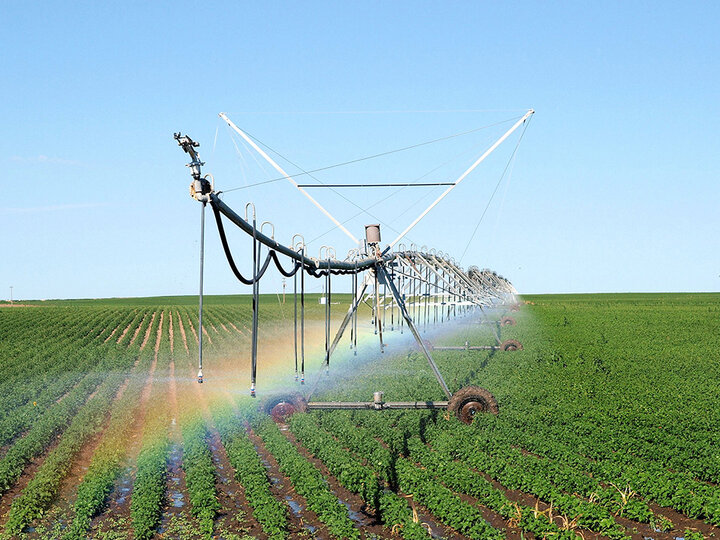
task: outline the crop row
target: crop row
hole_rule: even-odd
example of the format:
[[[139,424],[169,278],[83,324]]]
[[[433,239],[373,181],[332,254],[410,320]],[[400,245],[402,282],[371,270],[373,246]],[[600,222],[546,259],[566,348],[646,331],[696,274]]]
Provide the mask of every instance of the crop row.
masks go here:
[[[524,456],[520,453],[490,454],[483,450],[471,433],[471,428],[450,417],[449,422],[450,427],[446,430],[439,429],[431,423],[427,425],[424,434],[426,440],[439,454],[448,456],[489,475],[507,488],[520,490],[531,494],[551,504],[579,527],[599,532],[610,538],[622,538],[626,536],[624,527],[617,522],[610,510],[569,493],[574,493],[569,487],[562,488],[552,482],[542,470],[543,463],[537,466],[539,462],[530,456]],[[387,429],[388,422],[380,422],[375,417],[357,415],[363,424],[372,427],[373,433],[379,434]],[[401,427],[395,426],[392,430],[395,434],[405,432]],[[562,484],[562,478],[556,478],[557,484]]]
[[[70,371],[57,374],[46,384],[42,381],[33,381],[34,388],[24,396],[12,395],[20,400],[29,399],[33,400],[12,410],[11,414],[6,415],[0,422],[0,445],[6,445],[27,429],[60,398],[85,378],[98,369],[98,363],[101,355],[96,352],[77,351],[73,356],[73,366],[86,371],[82,372]]]
[[[377,476],[357,458],[344,449],[342,445],[320,427],[313,416],[304,414],[296,414],[290,418],[290,428],[306,448],[326,465],[330,471],[345,488],[359,495],[368,506],[375,509],[384,525],[392,531],[398,531],[402,537],[411,540],[427,538],[428,533],[413,517],[412,511],[405,500],[396,494],[383,488]]]
[[[228,459],[234,470],[236,480],[243,486],[246,498],[253,511],[253,515],[269,538],[273,540],[280,540],[288,537],[288,507],[279,501],[272,495],[266,470],[252,442],[248,437],[244,423],[228,408],[224,408],[216,413],[215,420],[221,439],[227,453]]]
[[[73,519],[64,536],[69,540],[80,540],[85,538],[92,518],[99,513],[122,470],[122,461],[126,451],[126,440],[137,414],[143,387],[147,379],[140,376],[134,376],[129,379],[127,388],[117,403],[113,406],[111,418],[101,443],[93,455],[87,471],[78,487]],[[150,355],[143,355],[135,370],[138,375],[147,371],[151,359]]]
[[[360,534],[349,517],[347,509],[330,490],[320,471],[304,458],[293,444],[282,434],[277,426],[268,416],[257,422],[255,427],[266,447],[273,455],[278,462],[281,472],[290,478],[297,492],[306,499],[309,507],[327,527],[329,532],[335,537],[345,539],[359,538]]]
[[[163,502],[166,490],[167,467],[170,444],[169,430],[171,425],[168,397],[165,393],[167,387],[159,382],[168,380],[170,373],[170,357],[166,350],[167,344],[166,340],[161,340],[161,352],[158,356],[154,377],[147,404],[147,412],[144,420],[141,447],[136,463],[136,472],[131,495],[130,514],[135,538],[141,540],[151,538],[160,522]],[[157,315],[153,321],[156,325],[159,320],[163,320],[163,332],[165,332],[169,323],[168,319]]]
[[[6,534],[17,535],[35,519],[40,518],[49,507],[56,494],[61,482],[68,474],[74,458],[91,436],[102,429],[107,413],[120,387],[128,372],[115,372],[108,376],[91,399],[77,413],[65,431],[58,445],[48,456],[19,497],[13,500],[6,526]]]
[[[599,481],[621,486],[628,492],[633,492],[640,496],[650,498],[660,505],[672,508],[685,514],[689,517],[704,519],[715,525],[720,525],[720,490],[717,486],[697,481],[685,472],[671,471],[656,463],[638,462],[630,457],[619,463],[607,457],[612,453],[605,454],[601,453],[605,447],[603,441],[597,440],[598,450],[589,450],[589,443],[595,439],[587,439],[581,443],[583,451],[588,457],[578,453],[578,448],[556,439],[524,434],[517,429],[506,428],[493,430],[495,437],[520,442],[526,449],[573,466],[590,474]],[[477,426],[478,438],[482,438],[482,433],[487,432],[488,428]]]
[[[111,417],[103,439],[93,455],[86,473],[78,487],[73,519],[65,534],[67,540],[78,540],[85,538],[92,518],[100,512],[106,500],[122,470],[123,460],[127,453],[126,443],[131,429],[138,416],[142,393],[146,384],[152,384],[152,378],[141,376],[148,371],[154,355],[147,348],[140,356],[137,364],[122,396],[113,407]],[[153,326],[155,332],[159,326],[159,318]]]
[[[407,494],[412,494],[413,499],[424,506],[445,523],[470,538],[485,539],[503,538],[504,534],[490,526],[485,520],[478,509],[456,496],[452,491],[438,483],[428,471],[416,467],[407,459],[383,447],[366,428],[359,427],[349,420],[347,415],[333,413],[320,416],[321,425],[327,429],[353,452],[359,455],[366,456],[369,466],[377,465],[389,482],[397,482],[397,488]]]
[[[580,418],[566,418],[564,413],[537,427],[536,432],[552,439],[577,444],[578,449],[588,455],[595,453],[620,464],[629,464],[641,466],[645,464],[657,464],[667,468],[686,471],[699,479],[716,483],[720,480],[720,463],[713,449],[720,444],[720,438],[717,433],[694,431],[687,425],[677,424],[675,419],[644,418],[636,416],[613,419],[605,417],[606,411],[592,411]],[[523,423],[522,418],[533,413],[519,409],[509,418],[514,424]],[[573,423],[573,430],[567,430],[568,421]],[[602,442],[601,448],[596,445],[595,441]]]
[[[508,522],[527,532],[531,533],[537,537],[549,537],[570,540],[581,538],[568,527],[571,520],[564,516],[557,516],[567,524],[565,529],[561,529],[554,521],[554,517],[544,511],[511,501],[502,490],[496,488],[484,477],[462,463],[455,461],[451,457],[430,450],[416,435],[407,441],[408,457],[423,467],[437,479],[454,491],[467,494],[475,498],[483,505],[499,514]]]
[[[497,460],[502,460],[536,477],[545,478],[549,482],[566,492],[579,494],[605,508],[613,514],[644,523],[656,524],[656,517],[645,502],[637,498],[629,497],[616,488],[607,488],[600,484],[597,478],[586,474],[564,462],[538,458],[527,454],[514,447],[512,440],[503,441],[502,429],[497,430],[493,439],[488,439],[480,435],[477,430],[460,425],[456,422],[450,422],[445,427],[455,433],[462,432],[475,449],[491,455]]]
[[[89,362],[96,362],[100,357],[91,338],[80,332],[69,332],[68,336],[52,336],[51,328],[41,326],[44,341],[40,348],[35,340],[25,343],[22,353],[15,359],[20,365],[12,366],[10,361],[5,359],[4,368],[8,372],[0,387],[0,419],[4,422],[14,416],[18,407],[39,399],[44,399],[50,387],[58,378],[74,376],[77,381],[90,366]]]
[[[215,486],[216,477],[215,470],[207,440],[208,431],[204,419],[198,415],[182,419],[183,459],[183,467],[193,515],[198,519],[200,531],[206,539],[212,537],[214,519],[220,507]]]
[[[129,364],[132,359],[131,355],[124,355],[117,358],[106,358],[98,364],[98,369],[89,374],[58,403],[54,404],[41,416],[37,420],[27,433],[10,447],[0,463],[0,493],[7,491],[19,477],[26,464],[32,459],[43,452],[48,445],[68,426],[78,411],[98,385],[108,376],[108,372],[101,369],[117,368],[122,367],[122,362]]]

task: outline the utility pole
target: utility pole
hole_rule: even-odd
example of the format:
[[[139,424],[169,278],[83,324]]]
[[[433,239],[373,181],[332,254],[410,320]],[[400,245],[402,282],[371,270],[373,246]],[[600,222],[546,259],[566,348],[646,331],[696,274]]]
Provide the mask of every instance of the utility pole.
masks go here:
[[[13,286],[10,286],[10,303],[12,306],[13,302]]]
[[[282,279],[283,297],[283,306],[285,303],[285,299],[286,299],[285,295],[286,285],[286,279],[284,278]]]

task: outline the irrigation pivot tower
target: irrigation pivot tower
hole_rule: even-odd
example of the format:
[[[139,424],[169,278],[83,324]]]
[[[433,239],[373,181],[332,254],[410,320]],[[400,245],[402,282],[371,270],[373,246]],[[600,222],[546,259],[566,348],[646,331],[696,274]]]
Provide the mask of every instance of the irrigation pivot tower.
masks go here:
[[[453,393],[447,384],[432,356],[433,346],[421,337],[421,329],[474,311],[487,316],[491,308],[509,309],[516,304],[516,291],[509,281],[493,272],[472,267],[464,271],[454,259],[441,252],[412,244],[408,247],[400,242],[435,206],[463,181],[504,141],[531,117],[534,111],[529,110],[453,182],[445,183],[447,189],[415,218],[403,231],[386,246],[381,245],[380,225],[367,225],[362,243],[334,216],[314,198],[294,179],[223,113],[219,116],[286,180],[352,240],[353,247],[343,259],[337,257],[333,248],[323,246],[317,258],[309,256],[303,237],[297,233],[286,246],[275,239],[274,228],[268,221],[258,225],[254,203],[246,203],[243,216],[237,213],[218,197],[212,176],[201,172],[202,163],[196,150],[199,145],[188,136],[176,133],[175,138],[183,150],[189,154],[192,180],[189,193],[201,206],[198,360],[198,382],[203,382],[202,328],[204,253],[204,215],[206,206],[210,205],[229,266],[240,283],[252,286],[251,375],[250,396],[256,396],[259,283],[272,263],[285,278],[293,278],[295,367],[295,377],[301,384],[305,382],[305,276],[324,280],[325,294],[325,350],[323,365],[327,372],[333,353],[349,327],[351,346],[357,355],[358,307],[364,303],[371,307],[374,333],[379,337],[381,351],[384,351],[383,333],[388,331],[387,319],[390,318],[390,331],[409,329],[446,398],[441,401],[385,402],[383,392],[376,392],[371,402],[317,402],[309,401],[317,385],[308,393],[276,397],[267,401],[266,406],[273,414],[282,416],[299,410],[368,408],[377,410],[403,408],[450,409],[468,423],[479,412],[498,412],[497,402],[488,390],[473,386],[462,388]],[[252,238],[252,275],[242,275],[236,264],[225,233],[223,218],[236,226]],[[338,275],[350,275],[352,280],[352,301],[334,336],[330,333],[332,278]],[[470,347],[466,342],[465,349],[516,350],[523,347],[515,340],[502,341],[497,331],[495,345]],[[268,224],[272,228],[269,236],[262,231]]]

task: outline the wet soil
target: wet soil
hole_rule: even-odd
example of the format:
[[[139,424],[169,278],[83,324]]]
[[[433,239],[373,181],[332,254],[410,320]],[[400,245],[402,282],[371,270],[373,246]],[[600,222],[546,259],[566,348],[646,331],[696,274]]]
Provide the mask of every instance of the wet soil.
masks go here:
[[[240,532],[264,540],[266,536],[259,524],[252,515],[252,507],[248,504],[243,486],[235,480],[234,472],[218,433],[215,429],[211,429],[207,440],[216,469],[217,478],[216,487],[220,509],[215,521],[215,529],[221,536],[223,531]]]
[[[364,535],[368,533],[382,537],[392,537],[390,531],[384,527],[373,509],[367,506],[359,496],[343,487],[327,468],[322,461],[314,457],[296,438],[286,425],[279,424],[280,430],[291,443],[297,448],[301,455],[313,464],[323,475],[331,491],[348,510],[349,516]]]
[[[138,403],[137,412],[133,423],[128,432],[125,462],[127,464],[116,482],[109,496],[104,511],[93,519],[91,525],[91,531],[94,536],[122,527],[129,527],[130,519],[130,498],[134,477],[134,463],[139,453],[145,417],[147,413],[147,406],[154,380],[158,357],[159,345],[162,338],[162,324],[158,328],[155,349],[155,354]]]
[[[272,455],[268,452],[259,436],[258,437],[251,429],[248,434],[268,472],[268,476],[271,483],[271,491],[276,498],[286,503],[290,509],[289,516],[289,531],[291,537],[309,534],[315,538],[322,539],[327,539],[331,538],[325,526],[321,523],[316,514],[309,509],[306,500],[295,491],[290,480],[280,472],[278,463]]]
[[[8,518],[8,513],[14,499],[19,496],[26,487],[37,471],[41,467],[48,455],[56,448],[59,443],[60,438],[58,437],[51,444],[44,453],[30,461],[25,467],[21,475],[15,483],[0,499],[0,529],[4,528]]]

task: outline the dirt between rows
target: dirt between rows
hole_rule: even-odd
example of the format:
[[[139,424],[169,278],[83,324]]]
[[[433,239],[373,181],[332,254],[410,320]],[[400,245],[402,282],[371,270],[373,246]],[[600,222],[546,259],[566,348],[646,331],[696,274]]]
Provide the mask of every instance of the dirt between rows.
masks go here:
[[[139,334],[143,324],[149,313],[145,313],[140,321],[140,322],[136,328],[130,341],[129,345],[133,345]],[[122,337],[117,341],[119,342]]]
[[[217,471],[216,487],[220,509],[215,520],[215,530],[220,532],[224,531],[241,532],[261,540],[265,540],[267,536],[262,530],[261,526],[253,516],[251,507],[246,499],[244,487],[235,480],[234,471],[230,463],[225,449],[216,430],[211,428],[207,441],[211,452],[212,459]]]
[[[347,508],[351,518],[365,535],[369,533],[377,536],[386,537],[390,537],[389,532],[383,525],[373,509],[368,507],[359,496],[343,487],[330,472],[321,460],[316,458],[301,444],[290,430],[284,425],[280,424],[280,429],[283,434],[298,450],[302,456],[315,466],[322,474],[326,480],[330,489],[333,493]]]
[[[14,499],[21,495],[24,490],[37,471],[43,464],[48,456],[58,445],[61,437],[57,437],[46,450],[43,454],[35,458],[29,462],[24,469],[23,472],[12,488],[5,493],[0,500],[0,528],[4,529],[6,523],[8,518],[8,513]]]
[[[430,513],[428,509],[414,501],[411,495],[405,494],[398,492],[401,497],[405,497],[416,515],[419,522],[428,527],[433,538],[440,538],[452,540],[460,540],[468,538],[443,523]],[[337,482],[330,474],[320,460],[316,460],[306,449],[302,448],[305,456],[310,458],[322,465],[326,479],[331,478]],[[387,536],[387,529],[383,529],[385,536],[391,538],[398,538],[398,535]],[[331,433],[327,434],[342,445],[342,443]],[[296,445],[301,448],[291,431],[290,433]],[[380,440],[378,442],[387,448],[384,442]],[[348,453],[352,453],[349,449],[345,448]]]
[[[635,540],[643,540],[649,538],[656,540],[674,540],[683,535],[686,529],[696,532],[700,532],[706,537],[720,538],[720,528],[716,527],[701,520],[690,518],[670,508],[662,507],[654,503],[649,503],[648,506],[655,515],[669,519],[674,525],[673,530],[665,532],[654,529],[650,524],[637,522],[621,517],[615,516],[616,521],[627,529],[627,533]],[[540,459],[547,459],[542,456],[520,447],[515,446],[523,455],[530,456]],[[517,493],[521,496],[531,497],[521,493],[508,491],[508,498],[515,500],[509,493]],[[494,485],[498,484],[482,472]],[[546,508],[547,508],[546,502],[541,504]],[[586,539],[590,537],[585,535]]]
[[[133,465],[139,453],[144,421],[147,411],[147,405],[154,380],[158,357],[159,345],[162,338],[162,325],[159,325],[156,340],[153,360],[146,378],[137,408],[137,414],[128,431],[128,446],[125,459],[127,465],[125,470],[116,481],[112,491],[109,496],[103,512],[94,518],[91,524],[91,532],[95,533],[99,531],[104,532],[111,530],[120,524],[129,522],[130,512],[130,497],[134,475]]]
[[[331,538],[326,526],[322,524],[316,514],[308,508],[307,501],[296,492],[289,478],[280,472],[279,465],[273,455],[266,449],[262,440],[254,431],[250,430],[248,434],[267,470],[271,485],[271,493],[279,500],[284,501],[289,507],[289,530],[291,537],[306,536],[309,532],[313,538],[322,539],[327,539]]]
[[[181,334],[183,343],[186,353],[189,353],[189,351],[187,343],[187,339],[185,329],[180,315],[178,311],[175,311],[176,315],[178,319],[178,324]]]

